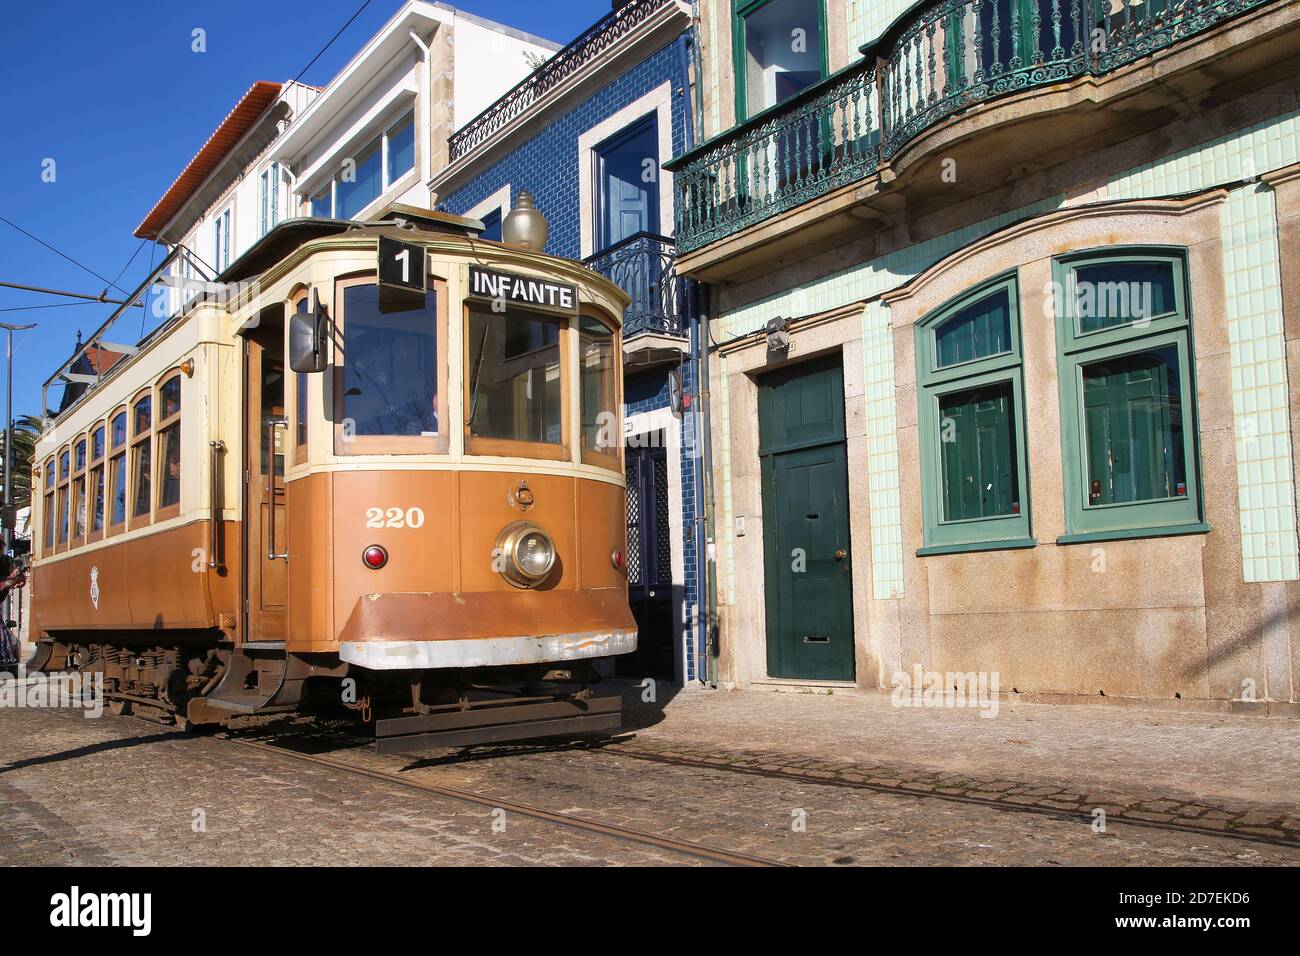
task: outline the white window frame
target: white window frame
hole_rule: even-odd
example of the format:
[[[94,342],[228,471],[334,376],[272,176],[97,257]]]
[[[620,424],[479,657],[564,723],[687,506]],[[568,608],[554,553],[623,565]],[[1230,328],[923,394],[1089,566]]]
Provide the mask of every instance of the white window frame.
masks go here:
[[[218,274],[222,272],[229,267],[231,259],[231,235],[233,224],[233,203],[227,205],[214,219],[214,268]],[[222,225],[223,219],[225,224],[223,233]]]
[[[672,238],[675,223],[672,174],[661,165],[674,155],[672,147],[673,126],[672,119],[672,82],[665,82],[581,134],[578,141],[580,196],[580,258],[585,259],[595,254],[597,193],[600,187],[597,177],[599,164],[596,157],[597,148],[610,138],[651,114],[655,114],[659,141],[659,218],[661,234]]]
[[[368,208],[390,191],[396,183],[407,177],[419,168],[419,146],[416,108],[414,104],[396,113],[387,115],[383,121],[377,124],[379,132],[356,137],[353,141],[362,145],[342,152],[341,156],[354,158],[364,151],[378,139],[380,147],[381,183],[381,193],[362,209]],[[410,115],[416,144],[416,151],[411,168],[401,173],[397,179],[390,180],[388,172],[389,140],[390,132]],[[330,193],[330,218],[337,217],[337,187],[341,173],[341,169],[330,176],[328,182]],[[325,186],[325,181],[319,181],[317,187],[303,191],[310,215],[312,200]]]
[[[512,183],[506,183],[486,198],[462,214],[467,218],[482,220],[485,215],[499,211],[503,223],[506,216],[512,208]]]

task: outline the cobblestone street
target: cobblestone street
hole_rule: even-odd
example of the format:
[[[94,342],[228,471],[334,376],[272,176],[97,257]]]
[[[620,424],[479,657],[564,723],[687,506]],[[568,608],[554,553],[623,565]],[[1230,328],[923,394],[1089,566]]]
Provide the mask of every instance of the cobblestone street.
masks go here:
[[[24,709],[0,713],[0,860],[7,864],[191,864],[699,865],[710,862],[688,853],[492,808],[491,801],[536,807],[580,819],[789,864],[1261,865],[1298,863],[1295,722],[1275,719],[1173,714],[1095,707],[1008,705],[991,721],[970,712],[895,710],[886,698],[750,693],[683,692],[661,707],[629,702],[628,731],[612,741],[559,742],[385,756],[352,744],[315,737],[311,748],[348,767],[397,774],[404,781],[472,792],[489,803],[478,805],[211,736],[188,736],[135,719]],[[281,723],[243,736],[296,749]],[[1106,832],[1094,832],[1094,811],[1106,809]]]

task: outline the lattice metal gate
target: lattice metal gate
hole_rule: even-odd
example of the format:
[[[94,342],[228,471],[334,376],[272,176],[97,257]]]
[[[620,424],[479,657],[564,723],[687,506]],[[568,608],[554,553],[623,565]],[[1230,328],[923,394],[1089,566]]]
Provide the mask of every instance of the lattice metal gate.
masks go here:
[[[629,676],[651,676],[661,679],[674,679],[674,599],[669,512],[669,486],[666,450],[663,446],[663,432],[641,437],[645,442],[626,448],[627,510],[628,543],[627,558],[630,604],[639,626],[638,651],[618,660],[618,674]]]

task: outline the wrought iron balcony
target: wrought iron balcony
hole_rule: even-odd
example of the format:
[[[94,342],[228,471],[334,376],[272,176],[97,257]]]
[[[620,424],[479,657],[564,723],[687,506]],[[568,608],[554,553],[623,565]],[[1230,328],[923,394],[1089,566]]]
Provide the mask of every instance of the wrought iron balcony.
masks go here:
[[[1272,0],[936,0],[915,7],[856,63],[666,164],[674,173],[677,242],[681,253],[694,251],[875,173],[917,135],[953,114],[985,102],[1087,74],[1101,76]]]
[[[616,46],[628,35],[651,18],[660,9],[671,4],[674,0],[627,0],[586,30],[566,46],[548,59],[536,70],[449,137],[449,162],[454,163],[494,136],[571,77]]]
[[[639,232],[583,261],[586,267],[605,276],[623,289],[632,300],[624,319],[624,339],[646,332],[677,336],[686,336],[687,284],[675,271],[676,250],[672,239],[648,232]]]

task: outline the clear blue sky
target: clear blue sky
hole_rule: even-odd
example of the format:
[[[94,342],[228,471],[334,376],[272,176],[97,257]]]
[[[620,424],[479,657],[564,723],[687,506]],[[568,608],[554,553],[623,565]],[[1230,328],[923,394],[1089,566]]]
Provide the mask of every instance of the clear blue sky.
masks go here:
[[[363,0],[314,0],[310,3],[257,0],[127,0],[109,3],[46,1],[7,4],[0,39],[0,214],[100,274],[100,279],[0,222],[0,280],[96,294],[111,280],[130,293],[148,274],[151,253],[160,259],[162,248],[149,242],[127,266],[140,244],[132,231],[253,81],[293,79],[356,11]],[[110,315],[112,306],[93,303],[27,311],[0,311],[0,322],[39,322],[39,329],[15,335],[14,414],[40,414],[40,385],[71,352],[79,328],[86,336]],[[611,9],[608,0],[462,0],[452,5],[563,44]],[[401,5],[400,0],[374,0],[302,78],[322,87]],[[0,287],[0,309],[74,302]],[[192,30],[206,30],[207,52],[192,53]],[[55,159],[56,182],[42,182],[42,163]]]

